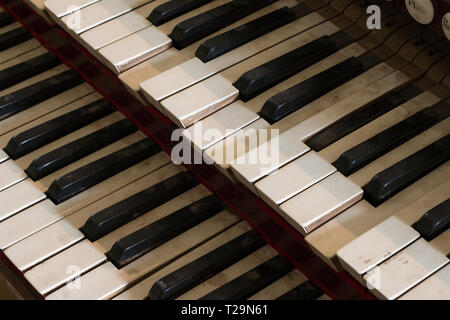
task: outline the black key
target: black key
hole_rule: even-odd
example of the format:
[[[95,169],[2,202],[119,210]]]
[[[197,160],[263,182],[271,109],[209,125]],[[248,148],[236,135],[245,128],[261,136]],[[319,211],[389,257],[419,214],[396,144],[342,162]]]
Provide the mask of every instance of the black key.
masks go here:
[[[275,59],[245,73],[232,85],[239,90],[240,99],[244,101],[248,101],[253,98],[295,74],[305,69],[329,55],[335,51],[335,42],[328,36],[324,36],[316,40]]]
[[[276,299],[279,300],[293,300],[297,301],[314,300],[318,299],[319,297],[323,295],[323,292],[311,282],[310,281],[306,281],[304,282],[288,292]]]
[[[11,67],[0,71],[0,90],[7,88],[25,80],[39,74],[52,68],[60,64],[60,60],[54,55],[51,53],[47,53]]]
[[[246,16],[259,10],[275,2],[277,0],[235,0],[215,8],[184,21],[176,25],[169,37],[172,39],[174,47],[180,50],[201,39],[241,19]]]
[[[201,300],[241,300],[246,299],[274,282],[293,270],[293,266],[282,257],[283,256],[278,255],[226,284],[219,288],[202,297]]]
[[[187,191],[198,184],[198,182],[193,175],[187,172],[182,172],[159,183],[153,186],[115,204],[93,215],[89,218],[81,229],[88,239],[95,241],[114,230],[145,213],[161,205]]]
[[[311,78],[304,81],[270,98],[264,105],[260,113],[265,120],[272,124],[276,122],[325,94],[341,85],[347,81],[364,72],[364,66],[359,58],[352,57],[324,71]]]
[[[106,255],[116,267],[121,268],[146,253],[156,248],[220,212],[224,209],[224,203],[217,197],[213,195],[197,201],[188,206],[181,209],[153,223],[115,242],[111,249]]]
[[[20,27],[18,28],[10,31],[0,35],[0,52],[8,49],[24,42],[32,38],[31,34],[24,28]]]
[[[155,282],[149,293],[150,300],[163,300],[174,299],[195,286],[227,268],[265,245],[265,241],[261,239],[256,232],[252,230],[234,239],[192,262],[175,271],[161,279]]]
[[[432,240],[441,234],[445,231],[450,227],[450,198],[428,211],[423,217],[413,224],[413,228],[417,230],[421,235],[424,238],[428,241]]]
[[[341,173],[347,176],[351,174],[405,142],[442,120],[446,118],[450,115],[450,107],[446,102],[442,102],[434,106],[429,107],[417,113],[376,135],[348,150],[343,153],[333,164]]]
[[[0,12],[0,28],[1,28],[13,23],[14,21],[14,20],[7,12],[3,11],[4,12]]]
[[[0,121],[29,108],[39,103],[57,95],[84,82],[82,79],[74,70],[69,70],[21,89],[6,95],[0,98]]]
[[[197,50],[196,55],[199,59],[205,63],[247,43],[295,20],[296,16],[292,9],[284,7],[254,20],[248,23],[235,28],[203,42]]]
[[[43,146],[83,127],[115,111],[115,108],[105,100],[100,100],[86,106],[70,112],[36,126],[18,134],[10,139],[4,151],[13,159],[19,158]]]
[[[147,139],[145,139],[132,145],[115,152],[73,171],[55,180],[50,186],[47,193],[48,198],[56,204],[60,203],[103,181],[128,168],[142,161],[159,152],[160,150],[156,143]]]
[[[349,114],[339,120],[324,130],[320,132],[307,141],[306,144],[312,149],[317,152],[325,148],[338,140],[355,131],[371,121],[377,118],[421,93],[422,92],[414,87],[408,87],[407,89],[400,92],[392,92],[385,95],[373,102],[368,104]]]
[[[86,156],[99,150],[104,147],[121,139],[136,131],[137,129],[132,123],[125,119],[124,119],[81,138],[67,144],[63,146],[38,157],[32,161],[28,168],[24,171],[35,181],[38,180]]]
[[[370,180],[368,184],[363,187],[364,192],[364,196],[372,205],[377,206],[390,198],[411,184],[450,159],[450,134],[439,140],[377,174]]]
[[[169,21],[174,19],[203,5],[211,2],[214,0],[172,0],[164,3],[156,7],[151,13],[147,19],[154,25],[158,26]]]

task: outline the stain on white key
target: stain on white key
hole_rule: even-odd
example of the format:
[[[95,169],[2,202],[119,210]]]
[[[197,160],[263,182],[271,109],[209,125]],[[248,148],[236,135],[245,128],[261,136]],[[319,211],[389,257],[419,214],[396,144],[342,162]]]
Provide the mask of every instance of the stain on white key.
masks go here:
[[[367,285],[378,298],[391,300],[395,299],[422,281],[449,262],[449,259],[441,252],[435,248],[429,243],[421,238],[374,269],[368,272],[363,278],[367,281]]]
[[[44,4],[48,11],[53,15],[58,18],[66,15],[72,12],[99,1],[100,0],[47,0]]]
[[[274,173],[259,181],[255,185],[258,195],[268,203],[272,203],[274,205],[279,205],[289,199],[330,175],[336,171],[336,168],[313,151],[311,151],[296,160],[279,169]]]
[[[398,299],[400,300],[450,300],[450,265],[447,265],[422,282],[413,288],[405,294]]]
[[[371,229],[338,251],[337,255],[345,269],[353,271],[352,274],[359,277],[407,246],[420,237],[420,234],[409,225],[405,223],[395,216],[387,219],[375,227]]]
[[[280,213],[301,233],[305,235],[340,213],[361,199],[363,194],[363,190],[339,172],[335,172],[330,176],[319,182],[303,192],[297,195],[280,206]]]
[[[31,179],[27,179],[23,181],[16,184],[15,185],[0,192],[0,221],[1,221],[42,200],[46,197],[42,190]]]
[[[27,176],[23,170],[15,164],[13,160],[9,160],[5,162],[0,164],[0,192],[5,189],[27,178]]]

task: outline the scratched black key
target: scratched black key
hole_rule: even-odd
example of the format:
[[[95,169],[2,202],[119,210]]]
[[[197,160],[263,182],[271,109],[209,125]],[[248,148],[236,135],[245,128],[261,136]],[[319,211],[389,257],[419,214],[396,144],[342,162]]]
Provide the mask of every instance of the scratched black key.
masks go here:
[[[261,239],[254,230],[252,230],[232,240],[194,261],[171,273],[159,280],[155,282],[149,293],[149,299],[154,300],[167,300],[176,298],[185,292],[237,262],[265,245],[265,241]]]
[[[450,198],[430,210],[416,222],[413,224],[413,228],[417,230],[421,235],[424,238],[428,241],[432,240],[441,234],[445,231],[450,227]]]
[[[450,105],[444,101],[431,107],[428,107],[365,141],[344,152],[333,164],[341,173],[347,176],[351,174],[405,142],[437,123],[450,116]]]
[[[31,34],[24,28],[20,27],[18,28],[10,31],[0,35],[0,52],[8,49],[24,42],[32,38]]]
[[[156,7],[147,18],[153,25],[158,26],[169,21],[174,19],[184,14],[200,7],[204,5],[213,1],[214,0],[172,0],[164,3]]]
[[[196,52],[197,58],[206,63],[230,51],[247,43],[295,20],[296,16],[293,10],[287,7],[279,9],[245,24],[209,39],[202,43]]]
[[[74,70],[69,70],[26,87],[6,95],[0,98],[0,121],[29,108],[41,102],[51,98],[65,91],[83,83],[82,79]]]
[[[99,100],[88,105],[65,114],[36,126],[20,133],[10,139],[4,151],[13,159],[17,159],[27,154],[87,125],[115,111],[115,108],[105,100]]]
[[[67,174],[56,179],[50,186],[47,192],[47,197],[56,204],[60,203],[107,179],[124,170],[142,161],[159,152],[160,150],[156,143],[148,139],[144,139],[136,143],[90,163]]]
[[[3,11],[4,12],[0,12],[0,28],[4,27],[13,23],[14,21],[14,20],[7,12]]]
[[[450,159],[450,134],[428,146],[377,174],[363,187],[365,199],[375,206],[379,205],[427,174]]]
[[[327,147],[336,141],[355,131],[371,121],[377,118],[421,93],[422,91],[412,86],[400,91],[388,93],[375,101],[364,106],[342,118],[324,130],[320,132],[306,142],[309,147],[317,152],[318,152]]]
[[[176,25],[175,27],[169,36],[172,39],[174,47],[180,50],[201,39],[220,30],[221,29],[275,2],[277,0],[234,0],[225,4],[186,20]]]
[[[25,171],[34,181],[38,180],[86,156],[99,150],[104,147],[117,141],[136,131],[137,129],[132,123],[125,119],[124,119],[81,138],[73,141],[61,147],[44,154],[33,160],[29,166]]]
[[[283,256],[278,255],[235,279],[229,282],[217,289],[202,297],[201,300],[240,300],[247,299],[293,270],[293,266],[282,257]]]
[[[111,249],[107,254],[108,258],[116,267],[121,268],[141,256],[167,242],[220,212],[224,209],[224,204],[217,196],[211,195],[195,202],[143,228],[115,242]]]
[[[0,71],[0,90],[10,87],[25,80],[48,70],[60,64],[60,60],[52,53],[46,53],[34,58],[18,64],[4,70]]]
[[[276,299],[279,300],[293,300],[297,301],[314,300],[318,299],[319,297],[323,295],[323,294],[322,290],[321,290],[311,282],[309,280],[302,283],[293,289],[281,296]]]
[[[93,215],[89,218],[81,229],[88,239],[95,241],[103,236],[125,224],[139,216],[155,208],[176,197],[194,187],[199,183],[192,174],[186,172],[182,172],[159,183],[109,207]]]
[[[272,124],[278,121],[332,90],[343,84],[349,80],[360,74],[364,71],[364,66],[359,58],[352,57],[324,71],[311,78],[304,81],[272,97],[263,105],[260,115],[267,121]]]

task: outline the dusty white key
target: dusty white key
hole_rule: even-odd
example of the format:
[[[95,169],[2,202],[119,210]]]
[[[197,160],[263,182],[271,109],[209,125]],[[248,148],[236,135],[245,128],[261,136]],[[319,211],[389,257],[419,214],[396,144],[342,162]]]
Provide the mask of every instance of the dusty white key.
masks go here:
[[[352,275],[359,277],[407,246],[420,237],[420,234],[409,225],[405,223],[395,216],[387,219],[375,227],[371,229],[338,251],[337,255],[345,269],[352,271]]]
[[[87,31],[80,35],[81,39],[87,47],[97,50],[113,42],[123,38],[147,27],[151,24],[146,18],[153,8],[165,0],[157,0],[149,3],[117,18],[109,21]]]
[[[0,163],[2,163],[8,159],[9,157],[4,151],[0,149]]]
[[[255,182],[296,158],[309,151],[309,147],[296,137],[287,132],[282,134],[278,138],[273,138],[269,141],[261,144],[257,147],[247,153],[236,158],[236,164],[231,165],[231,168],[238,179],[246,186],[255,192],[254,185]]]
[[[83,8],[78,12],[74,12],[63,17],[61,20],[68,28],[77,34],[79,34],[105,22],[128,12],[150,1],[151,0],[102,0]]]
[[[48,0],[43,4],[49,12],[55,17],[59,18],[84,7],[92,4],[100,0]]]
[[[251,146],[258,144],[258,134],[259,130],[265,130],[271,125],[263,119],[258,119],[246,127],[234,133],[205,150],[203,154],[204,159],[209,163],[213,163],[220,171],[232,181],[237,180],[231,175],[230,165],[235,162],[235,158],[249,151]]]
[[[265,288],[248,298],[248,300],[274,300],[280,297],[293,289],[307,280],[307,279],[301,272],[297,270],[293,270],[285,276],[274,282]]]
[[[319,182],[303,192],[295,196],[280,206],[280,213],[286,218],[288,222],[300,232],[305,235],[318,227],[358,201],[362,198],[363,192],[361,188],[339,172],[336,172]]]
[[[308,29],[324,21],[324,19],[319,13],[312,13],[280,28],[223,55],[220,58],[204,63],[196,57],[143,82],[139,85],[141,89],[150,102],[156,104],[160,101],[198,82],[219,72],[228,67],[249,57]]]
[[[371,290],[378,298],[392,300],[397,298],[444,266],[449,263],[449,259],[445,255],[423,239],[421,238],[400,252],[395,255],[385,262],[367,273],[364,278],[371,287]],[[441,236],[445,236],[444,232]]]
[[[329,21],[324,23],[283,42],[231,67],[208,79],[202,81],[162,101],[161,104],[173,121],[182,127],[187,127],[197,121],[229,104],[238,98],[239,92],[232,84],[238,80],[241,75],[250,70],[295,49],[324,35],[331,34],[339,30],[337,27]]]
[[[225,210],[157,248],[124,267],[119,270],[109,262],[102,265],[80,277],[81,282],[84,285],[78,290],[71,290],[70,286],[65,286],[46,297],[50,300],[67,299],[71,300],[78,299],[108,299],[118,294],[137,279],[144,277],[154,270],[163,266],[181,254],[194,247],[211,238],[239,221],[238,215]]]
[[[178,259],[161,270],[153,274],[149,277],[143,280],[131,288],[118,295],[114,300],[141,300],[148,296],[149,291],[156,281],[173,272],[208,253],[222,245],[232,240],[246,232],[251,230],[251,226],[247,222],[242,221],[229,229],[221,233],[204,244],[183,256]]]
[[[413,288],[405,294],[398,299],[400,300],[450,300],[450,265],[447,265],[422,282]]]
[[[105,62],[111,70],[119,73],[130,68],[135,65],[171,47],[172,41],[169,37],[160,31],[159,31],[157,27],[151,26],[135,33],[129,36],[100,49],[99,52],[103,57]]]
[[[27,178],[27,176],[23,170],[15,164],[13,160],[9,160],[5,162],[0,164],[0,178],[1,176],[0,185],[0,192],[5,189]]]
[[[42,200],[46,197],[41,188],[30,179],[26,179],[16,184],[15,185],[0,192],[0,202],[2,205],[0,209],[0,221],[2,221],[9,217],[30,206]]]
[[[42,263],[29,271],[25,273],[25,277],[41,294],[45,294],[70,281],[71,281],[81,273],[89,270],[106,261],[106,256],[93,244],[89,240],[85,240],[80,243],[66,250],[60,254]]]
[[[270,203],[274,206],[279,205],[287,200],[300,193],[321,180],[334,173],[337,169],[321,157],[315,151],[311,151],[296,160],[283,167],[261,180],[255,184],[256,189],[259,196],[268,203]]]

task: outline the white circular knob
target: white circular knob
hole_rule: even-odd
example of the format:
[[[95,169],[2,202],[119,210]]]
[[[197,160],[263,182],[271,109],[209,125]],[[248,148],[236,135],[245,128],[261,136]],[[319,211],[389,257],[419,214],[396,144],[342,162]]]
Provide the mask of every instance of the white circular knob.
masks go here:
[[[443,17],[442,25],[443,31],[449,41],[450,39],[450,12]]]
[[[430,23],[434,20],[435,10],[433,4],[431,0],[405,0],[406,7],[411,16],[418,22],[425,25]]]

